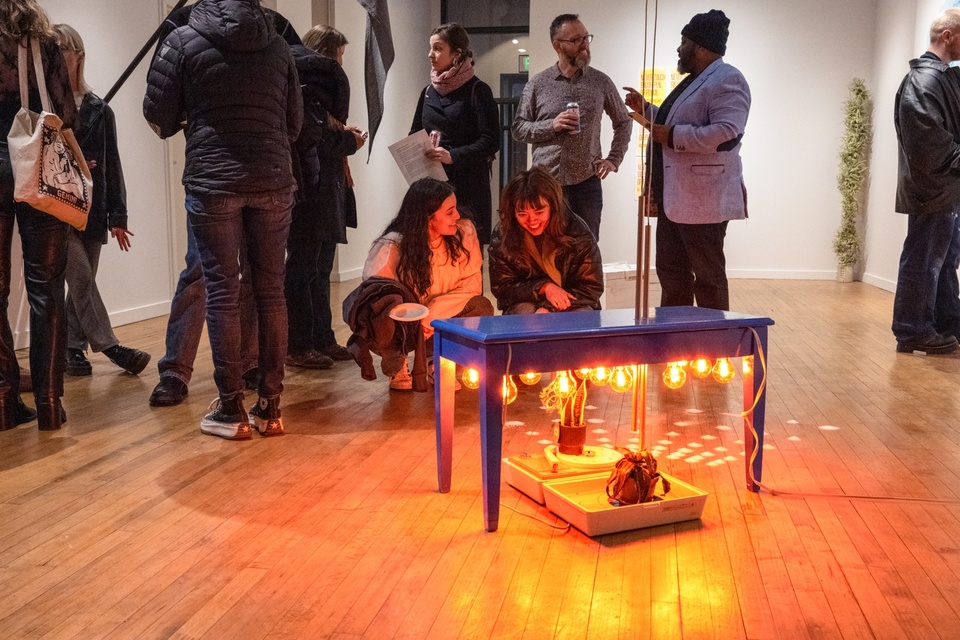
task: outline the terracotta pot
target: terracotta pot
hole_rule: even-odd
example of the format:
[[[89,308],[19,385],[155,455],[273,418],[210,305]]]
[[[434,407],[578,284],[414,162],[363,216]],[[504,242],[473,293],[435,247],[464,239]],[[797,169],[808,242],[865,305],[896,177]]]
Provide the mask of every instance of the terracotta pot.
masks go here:
[[[569,426],[559,425],[558,430],[558,448],[560,453],[568,455],[581,455],[583,451],[586,437],[586,430],[585,425],[575,426]]]

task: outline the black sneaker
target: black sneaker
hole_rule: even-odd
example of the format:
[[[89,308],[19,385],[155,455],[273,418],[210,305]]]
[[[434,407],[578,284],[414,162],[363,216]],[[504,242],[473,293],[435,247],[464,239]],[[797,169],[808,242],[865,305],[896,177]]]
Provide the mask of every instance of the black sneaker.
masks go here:
[[[115,346],[102,351],[113,363],[130,373],[135,375],[140,373],[147,365],[151,358],[150,354],[140,350],[127,347],[120,345]]]
[[[254,422],[254,426],[260,435],[266,437],[283,435],[284,431],[279,404],[279,398],[270,399],[261,397],[256,405],[252,407],[249,413]]]
[[[311,369],[329,369],[334,366],[334,362],[331,358],[312,350],[296,354],[288,354],[285,361],[286,366],[298,368]]]
[[[149,403],[152,406],[162,407],[173,406],[180,404],[188,394],[188,388],[186,384],[178,378],[171,376],[162,376],[150,396]]]
[[[244,396],[240,394],[229,400],[225,400],[219,397],[214,400],[209,407],[211,411],[201,420],[200,429],[202,433],[217,436],[229,440],[243,440],[252,438],[252,429],[242,402]]]
[[[83,350],[71,348],[67,350],[67,356],[65,374],[73,376],[88,376],[92,374],[92,365],[87,359]]]
[[[335,361],[350,361],[354,359],[353,357],[347,348],[337,343],[333,343],[329,345],[316,350],[319,353]]]
[[[958,341],[956,337],[952,335],[936,334],[935,336],[925,341],[911,341],[899,342],[897,346],[897,352],[906,353],[911,353],[915,351],[925,352],[929,355],[938,355],[951,353],[957,350],[958,346]]]

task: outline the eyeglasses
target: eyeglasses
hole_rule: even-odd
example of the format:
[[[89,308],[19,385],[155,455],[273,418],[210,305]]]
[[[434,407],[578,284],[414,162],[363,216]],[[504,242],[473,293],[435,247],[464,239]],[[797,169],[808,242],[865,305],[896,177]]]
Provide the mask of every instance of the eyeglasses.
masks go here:
[[[557,39],[558,42],[567,43],[571,44],[576,47],[580,47],[583,42],[591,43],[595,35],[592,34],[588,34],[576,38],[568,39]]]

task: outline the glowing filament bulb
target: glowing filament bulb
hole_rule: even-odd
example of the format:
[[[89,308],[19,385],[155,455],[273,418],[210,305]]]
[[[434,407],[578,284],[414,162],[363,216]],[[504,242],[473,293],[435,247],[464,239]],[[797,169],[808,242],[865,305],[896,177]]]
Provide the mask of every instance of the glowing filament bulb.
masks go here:
[[[662,375],[662,380],[667,387],[675,390],[680,388],[685,384],[687,375],[684,367],[678,362],[673,362],[668,364]]]
[[[589,378],[591,373],[591,369],[589,367],[585,367],[580,369],[574,370],[573,373],[576,378],[580,380],[584,380]]]
[[[611,378],[611,369],[604,367],[598,367],[592,371],[589,379],[594,384],[600,386],[608,384]]]
[[[748,375],[752,374],[753,370],[753,356],[746,356],[742,358],[742,371],[744,375]]]
[[[527,372],[519,375],[519,379],[525,384],[529,385],[533,385],[537,383],[541,380],[542,376],[541,372]]]
[[[518,393],[518,389],[510,376],[504,376],[502,386],[502,394],[505,404],[511,404],[517,399]]]
[[[610,386],[614,391],[622,393],[631,389],[633,384],[633,375],[627,367],[620,366],[613,369],[609,382]]]
[[[709,359],[699,358],[701,359],[694,360],[691,365],[691,369],[694,375],[699,378],[706,378],[712,373],[713,364]]]
[[[554,382],[557,395],[563,398],[571,396],[576,391],[576,385],[569,375],[565,372],[558,372]]]
[[[480,373],[476,368],[469,367],[464,369],[461,375],[461,379],[464,386],[469,389],[478,389],[480,382]]]
[[[735,370],[730,361],[729,358],[718,358],[714,366],[712,372],[713,378],[720,383],[728,383],[734,379],[735,375]]]

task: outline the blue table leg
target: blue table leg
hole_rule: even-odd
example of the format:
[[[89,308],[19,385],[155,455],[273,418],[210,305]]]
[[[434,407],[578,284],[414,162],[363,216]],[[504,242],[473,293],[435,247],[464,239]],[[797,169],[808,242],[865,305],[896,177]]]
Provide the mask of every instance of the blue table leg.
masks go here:
[[[752,363],[749,373],[745,373],[743,382],[744,406],[745,413],[756,403],[753,411],[744,417],[744,439],[747,458],[745,462],[746,482],[747,489],[754,492],[760,492],[759,483],[762,479],[762,464],[764,437],[765,409],[765,386],[761,388],[766,372],[760,353],[767,357],[767,327],[756,327],[759,343],[755,339],[751,341],[752,345],[751,357]]]
[[[485,369],[481,374],[480,397],[481,456],[485,531],[495,532],[498,528],[500,500],[500,483],[502,448],[502,429],[503,399],[502,395],[503,373],[506,369],[505,362],[497,358],[487,357]]]
[[[439,356],[435,359],[439,366],[435,371],[435,388],[436,424],[438,480],[439,493],[447,493],[451,490],[453,433],[455,401],[455,374],[456,366],[454,362]]]

